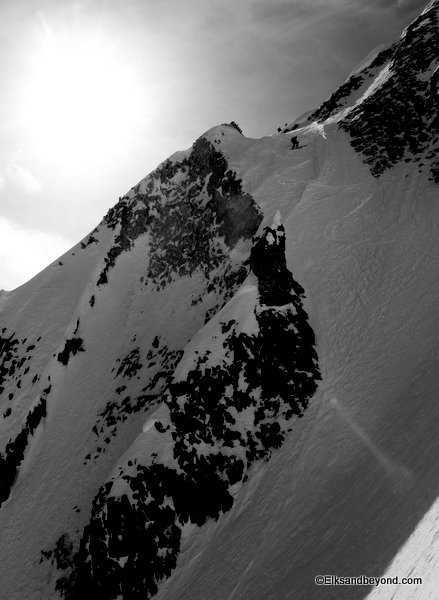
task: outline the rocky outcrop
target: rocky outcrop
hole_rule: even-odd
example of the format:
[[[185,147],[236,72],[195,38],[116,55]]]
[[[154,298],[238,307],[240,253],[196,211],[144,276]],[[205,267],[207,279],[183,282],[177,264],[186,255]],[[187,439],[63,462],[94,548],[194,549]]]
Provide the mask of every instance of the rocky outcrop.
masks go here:
[[[0,455],[0,507],[9,497],[13,486],[16,480],[20,466],[24,458],[26,449],[29,442],[29,437],[33,434],[40,423],[47,415],[46,400],[51,388],[50,384],[43,392],[38,402],[32,410],[28,413],[25,424],[17,435],[6,444],[4,451]]]
[[[439,135],[439,120],[437,116],[437,91],[434,84],[434,73],[438,65],[437,50],[439,42],[438,11],[438,3],[432,3],[429,9],[412,23],[398,42],[392,46],[392,53],[388,58],[382,83],[347,114],[340,123],[340,127],[350,134],[352,147],[362,155],[365,163],[369,165],[372,175],[378,177],[386,171],[402,161],[417,164],[419,171],[429,170],[431,179],[439,184],[439,163],[436,158]]]
[[[251,252],[250,261],[249,260],[251,269],[258,279],[258,288],[261,305],[276,306],[282,306],[292,301],[292,291],[299,297],[303,296],[304,292],[303,288],[295,281],[291,272],[287,269],[286,258],[286,241],[285,232],[283,226],[274,224],[273,228],[267,227],[265,230],[265,235],[256,240]]]
[[[76,337],[69,338],[65,342],[64,349],[59,353],[57,357],[58,361],[62,363],[63,365],[67,366],[71,355],[75,355],[79,352],[85,352],[83,345],[83,339]]]
[[[97,283],[98,286],[108,283],[108,273],[109,269],[114,267],[117,257],[123,252],[131,249],[135,239],[147,231],[148,219],[149,212],[147,206],[139,209],[136,203],[130,203],[126,198],[122,198],[116,206],[111,209],[104,218],[102,223],[113,229],[119,224],[119,232],[114,241],[114,244],[104,259],[105,265],[99,276]],[[139,202],[145,201],[140,195],[137,200]]]
[[[175,278],[193,274],[196,270],[202,272],[206,277],[221,266],[225,268],[228,261],[227,248],[233,248],[240,238],[249,239],[256,233],[262,218],[259,209],[251,196],[242,191],[241,182],[229,168],[226,159],[203,135],[194,144],[190,155],[181,161],[167,161],[149,176],[141,185],[144,191],[134,191],[134,197],[124,197],[105,217],[103,223],[112,228],[119,226],[119,233],[105,260],[105,266],[98,279],[98,286],[108,282],[108,272],[122,252],[130,250],[135,239],[146,232],[150,234],[149,247],[149,263],[146,274],[146,283],[153,282],[160,290]]]
[[[355,73],[350,76],[347,81],[343,84],[331,95],[329,99],[323,102],[321,106],[306,119],[311,122],[316,120],[322,122],[335,114],[351,103],[352,93],[371,84],[369,80],[377,76],[384,65],[389,62],[397,47],[397,42],[388,48],[379,52],[372,62],[359,73]]]
[[[46,418],[46,398],[51,389],[50,385],[43,391],[36,405],[26,414],[21,405],[16,408],[12,405],[15,397],[21,393],[23,381],[28,388],[34,385],[40,377],[36,373],[30,381],[33,352],[41,337],[31,344],[27,338],[21,339],[14,333],[8,333],[6,327],[2,327],[0,341],[0,393],[10,405],[3,411],[2,420],[14,420],[15,423],[8,423],[5,446],[0,451],[0,507],[9,497],[29,442],[29,438],[35,431],[42,419]],[[17,424],[19,430],[17,434]]]
[[[3,327],[1,331],[0,340],[0,395],[4,394],[7,398],[9,402],[13,400],[18,390],[20,390],[23,384],[31,375],[33,353],[37,343],[41,340],[41,336],[33,343],[29,343],[28,338],[20,339],[13,333],[7,332],[7,328]],[[34,373],[31,384],[32,385],[39,379],[39,375]],[[8,415],[12,412],[8,410]]]
[[[219,269],[226,270],[230,265],[228,250],[234,247],[240,238],[249,239],[255,234],[262,219],[261,213],[252,197],[243,192],[240,181],[230,169],[222,153],[217,151],[209,141],[202,137],[195,142],[191,154],[181,162],[173,164],[172,176],[178,178],[178,185],[163,191],[166,201],[161,196],[153,197],[153,208],[157,216],[151,222],[150,260],[147,277],[161,288],[166,286],[174,277],[190,275],[198,271],[213,282],[212,274]]]

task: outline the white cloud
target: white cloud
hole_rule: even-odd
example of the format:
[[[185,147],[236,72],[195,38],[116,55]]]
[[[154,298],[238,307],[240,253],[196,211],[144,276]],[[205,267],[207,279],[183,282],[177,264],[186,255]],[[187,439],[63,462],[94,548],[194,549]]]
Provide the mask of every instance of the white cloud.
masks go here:
[[[29,194],[35,194],[41,191],[42,187],[40,182],[36,179],[32,173],[17,162],[11,161],[6,168],[6,174],[9,180],[15,185],[19,187]]]
[[[69,249],[73,245],[70,241],[56,234],[49,234],[36,230],[26,229],[0,216],[0,289],[12,290],[21,285],[30,279]]]

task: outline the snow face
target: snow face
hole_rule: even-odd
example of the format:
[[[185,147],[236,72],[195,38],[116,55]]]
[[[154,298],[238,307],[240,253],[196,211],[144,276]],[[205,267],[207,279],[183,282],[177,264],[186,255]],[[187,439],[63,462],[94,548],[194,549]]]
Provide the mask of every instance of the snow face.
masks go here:
[[[233,509],[234,495],[245,480],[253,463],[270,459],[273,452],[284,444],[294,418],[302,416],[320,380],[314,336],[301,302],[303,290],[286,268],[284,230],[280,224],[275,228],[268,228],[253,244],[250,261],[252,271],[257,279],[257,297],[255,287],[246,285],[238,293],[196,338],[196,350],[188,347],[163,399],[162,419],[153,417],[144,424],[142,434],[136,442],[136,460],[125,457],[111,479],[101,487],[93,502],[92,519],[82,538],[76,555],[70,552],[57,586],[68,598],[87,593],[101,598],[128,597],[145,594],[150,597],[157,593],[159,583],[170,576],[176,566],[182,543],[189,532]],[[256,327],[249,327],[248,315],[240,328],[237,324],[249,299],[253,301],[253,317]]]
[[[395,598],[406,600],[414,598],[421,600],[433,600],[437,595],[437,587],[438,583],[437,576],[439,550],[438,543],[438,500],[434,504],[423,518],[414,532],[392,562],[383,575],[386,580],[391,579],[391,583],[378,586],[367,596],[368,600],[391,600]],[[418,578],[418,582],[414,582],[409,585],[402,585],[402,577]]]

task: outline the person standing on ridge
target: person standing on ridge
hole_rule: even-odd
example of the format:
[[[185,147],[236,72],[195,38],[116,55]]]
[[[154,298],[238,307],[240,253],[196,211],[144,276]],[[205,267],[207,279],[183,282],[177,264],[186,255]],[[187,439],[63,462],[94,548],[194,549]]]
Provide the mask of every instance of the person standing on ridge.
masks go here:
[[[299,142],[296,135],[291,138],[292,145],[292,149],[298,148],[299,146]]]

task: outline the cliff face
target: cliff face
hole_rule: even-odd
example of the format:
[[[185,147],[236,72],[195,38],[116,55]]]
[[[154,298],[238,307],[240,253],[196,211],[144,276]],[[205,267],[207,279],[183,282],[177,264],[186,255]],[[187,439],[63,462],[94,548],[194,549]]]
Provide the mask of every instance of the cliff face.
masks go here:
[[[436,46],[438,2],[433,2],[400,38],[367,61],[315,113],[295,127],[300,147],[291,153],[290,133],[250,140],[232,126],[216,126],[201,136],[189,150],[176,153],[122,197],[90,235],[25,285],[0,297],[0,525],[1,600],[161,598],[171,599],[331,598],[335,589],[313,583],[317,573],[380,575],[437,496],[438,361],[439,215],[435,169],[436,119]],[[337,587],[337,598],[363,598],[366,588]]]
[[[250,194],[243,191],[241,181],[229,167],[225,156],[203,135],[189,150],[167,160],[118,202],[89,236],[26,285],[4,295],[2,308],[1,385],[3,414],[0,459],[1,472],[0,503],[5,505],[24,474],[32,471],[38,463],[44,473],[44,460],[49,461],[58,479],[61,468],[57,461],[70,463],[70,471],[61,483],[62,493],[70,497],[68,509],[60,499],[47,508],[47,519],[62,522],[67,511],[79,513],[84,488],[94,495],[95,477],[99,480],[111,464],[135,440],[147,414],[156,409],[191,336],[233,296],[248,274],[251,239],[258,229],[263,215]],[[70,565],[67,548],[81,536],[81,528],[63,532],[53,550],[40,548],[40,558],[62,555],[60,566]],[[78,445],[76,455],[69,455],[72,437]],[[44,496],[50,492],[35,485],[35,496]],[[219,133],[223,135],[231,128],[224,125]],[[37,526],[37,536],[44,536]]]
[[[438,89],[439,63],[437,52],[439,41],[438,11],[436,2],[432,2],[418,18],[406,28],[401,38],[377,54],[371,63],[352,75],[309,119],[323,121],[335,116],[343,130],[349,133],[351,146],[362,156],[364,163],[369,165],[372,175],[377,177],[401,162],[414,163],[420,173],[425,173],[430,181],[439,182],[439,170],[436,156],[439,137],[439,121],[437,114],[439,103]]]
[[[68,599],[91,593],[98,598],[131,598],[151,596],[157,593],[159,584],[171,575],[177,564],[183,536],[212,520],[233,509],[234,498],[255,462],[269,460],[273,452],[284,444],[295,417],[301,417],[316,389],[320,378],[314,336],[301,302],[303,291],[286,267],[284,228],[279,224],[265,230],[263,235],[254,242],[250,262],[257,281],[241,288],[238,296],[198,334],[196,349],[185,351],[172,381],[162,397],[162,404],[144,427],[144,432],[135,445],[135,456],[119,462],[117,470],[101,488],[93,502],[92,519],[85,529],[77,552],[70,546],[60,559],[59,547],[65,549],[67,536],[63,534],[53,550],[44,553],[64,574],[56,581],[56,588]],[[270,282],[267,296],[267,278]]]

